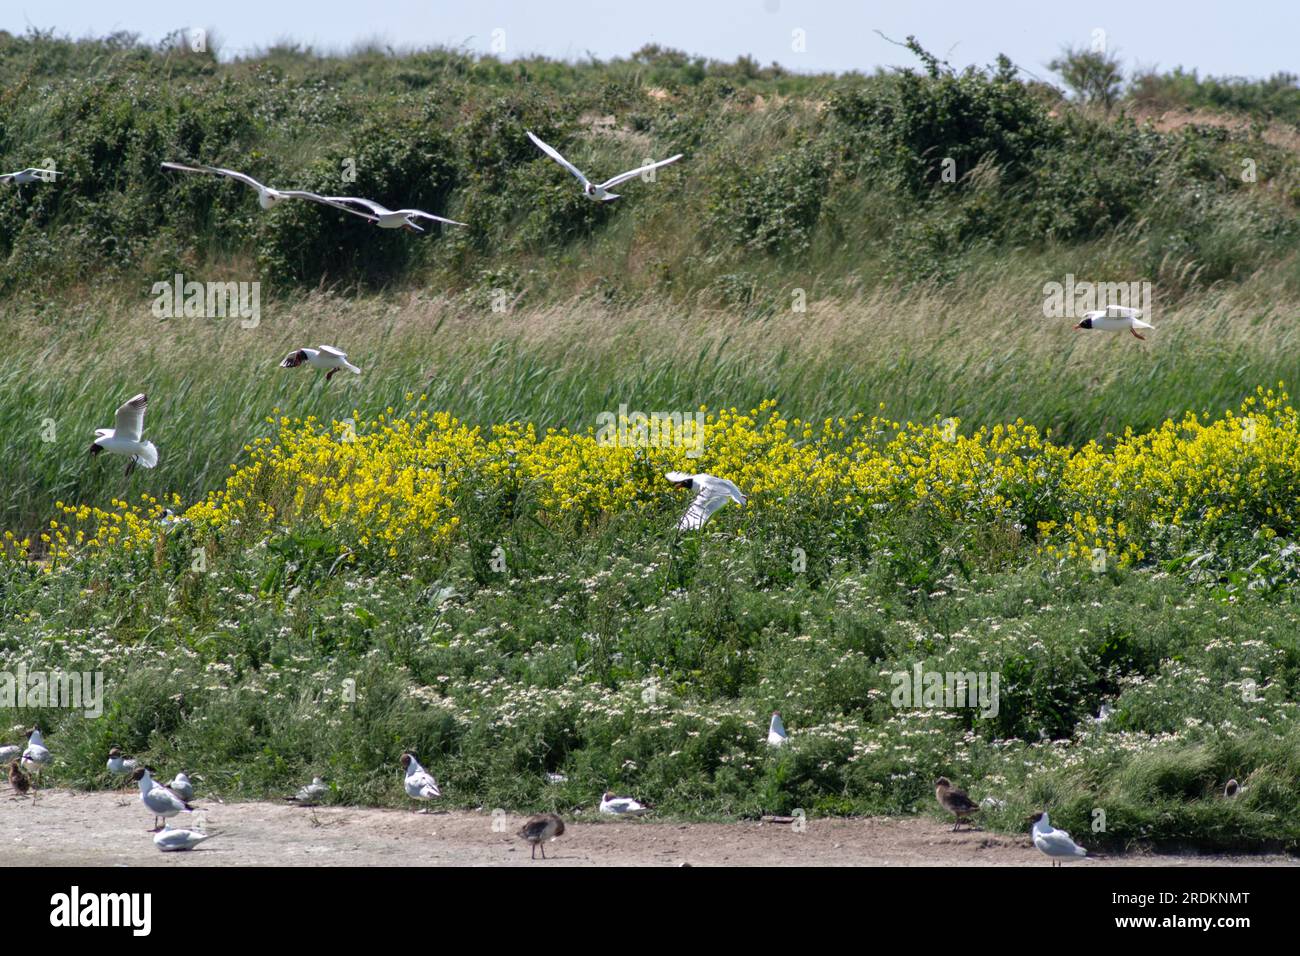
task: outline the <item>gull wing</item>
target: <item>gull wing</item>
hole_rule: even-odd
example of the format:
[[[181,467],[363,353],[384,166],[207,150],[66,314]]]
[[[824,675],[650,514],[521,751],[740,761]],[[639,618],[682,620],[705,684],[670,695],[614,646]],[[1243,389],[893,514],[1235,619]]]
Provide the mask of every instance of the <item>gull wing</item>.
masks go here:
[[[406,215],[423,218],[441,223],[462,226],[467,226],[466,223],[461,222],[442,217],[419,210],[409,209],[398,211]]]
[[[127,401],[116,410],[115,423],[115,435],[131,441],[139,441],[142,433],[144,415],[147,405],[147,396],[142,393]]]
[[[287,197],[303,199],[332,207],[364,218],[371,222],[377,221],[377,217],[369,215],[344,204],[342,198],[332,197],[325,197],[308,191],[298,190],[281,190],[280,194]]]
[[[260,192],[267,188],[261,183],[250,176],[237,171],[205,165],[196,167],[170,162],[163,162],[161,167],[183,171],[204,173],[231,178],[246,184]]]
[[[343,352],[334,347],[325,345],[318,346],[318,351],[344,360],[347,358],[346,353]]]
[[[598,188],[607,190],[649,171],[674,163],[683,158],[683,154],[678,154],[667,159],[652,163],[643,166],[620,174],[601,184]]]
[[[1142,310],[1135,308],[1117,305],[1108,305],[1105,310],[1105,316],[1112,318],[1127,318],[1136,319],[1142,315]]]
[[[560,154],[557,150],[547,144],[530,131],[525,132],[533,143],[554,160],[565,168],[580,181],[584,188],[591,185],[585,175]]]
[[[1049,831],[1037,833],[1036,840],[1040,849],[1047,853],[1055,855],[1072,855],[1077,854],[1080,848],[1076,845],[1066,831],[1053,829]]]
[[[356,204],[364,207],[376,216],[383,216],[391,214],[391,210],[374,201],[358,197],[323,197],[326,201],[338,204]]]

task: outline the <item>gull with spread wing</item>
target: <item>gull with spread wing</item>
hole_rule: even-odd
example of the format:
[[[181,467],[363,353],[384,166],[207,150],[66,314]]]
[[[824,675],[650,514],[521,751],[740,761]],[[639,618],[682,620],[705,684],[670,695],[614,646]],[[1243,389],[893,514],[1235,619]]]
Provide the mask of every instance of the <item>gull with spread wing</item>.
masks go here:
[[[618,194],[608,191],[614,187],[656,169],[676,162],[682,158],[683,154],[677,154],[667,159],[654,162],[620,174],[602,183],[594,184],[588,180],[586,176],[556,150],[529,131],[525,131],[530,140],[540,149],[576,177],[582,186],[583,194],[594,201],[606,202],[619,198]]]

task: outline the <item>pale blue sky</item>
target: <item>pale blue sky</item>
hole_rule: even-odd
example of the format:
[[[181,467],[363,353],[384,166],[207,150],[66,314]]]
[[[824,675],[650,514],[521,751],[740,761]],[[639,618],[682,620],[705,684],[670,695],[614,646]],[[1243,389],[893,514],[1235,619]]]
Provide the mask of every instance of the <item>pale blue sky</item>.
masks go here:
[[[1300,72],[1300,0],[1263,0],[1235,3],[1213,0],[1053,2],[1049,0],[925,0],[921,2],[846,0],[655,0],[616,4],[586,0],[186,0],[5,0],[0,7],[0,28],[19,33],[33,26],[76,37],[126,30],[153,41],[177,28],[197,26],[215,29],[228,55],[289,38],[326,50],[345,49],[356,41],[376,39],[405,47],[449,45],[490,53],[494,30],[502,30],[506,58],[531,52],[569,59],[626,55],[649,41],[728,61],[747,52],[764,64],[776,61],[796,71],[870,70],[879,65],[914,64],[913,57],[875,35],[876,28],[898,41],[914,32],[925,47],[958,65],[990,63],[999,51],[1046,79],[1046,63],[1064,44],[1089,45],[1097,28],[1129,67],[1197,68],[1201,74],[1266,76],[1280,70]],[[805,51],[794,51],[794,30],[804,30]]]

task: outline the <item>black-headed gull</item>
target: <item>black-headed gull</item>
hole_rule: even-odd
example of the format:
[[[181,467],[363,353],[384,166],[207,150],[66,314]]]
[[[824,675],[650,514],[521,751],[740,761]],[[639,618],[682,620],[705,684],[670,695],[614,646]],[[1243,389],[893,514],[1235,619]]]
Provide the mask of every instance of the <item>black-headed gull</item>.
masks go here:
[[[177,774],[175,778],[165,786],[184,801],[188,802],[194,800],[194,790],[191,782],[187,774],[182,772]]]
[[[135,770],[137,764],[136,760],[124,757],[121,750],[116,747],[110,749],[106,766],[109,771],[116,774],[128,774]]]
[[[173,828],[168,825],[155,835],[153,842],[162,852],[189,851],[216,834],[207,834],[200,830]]]
[[[38,778],[43,769],[51,762],[51,754],[44,744],[42,736],[37,726],[27,733],[28,743],[22,752],[21,761],[22,769],[29,773],[35,773]]]
[[[969,825],[969,816],[980,811],[980,807],[962,790],[953,786],[947,777],[941,777],[936,780],[935,787],[935,796],[942,807],[955,816],[956,821],[953,827],[955,832],[962,823]]]
[[[27,775],[23,771],[17,759],[10,761],[8,771],[8,780],[11,787],[14,791],[20,795],[26,795],[30,788],[30,781]]]
[[[1224,788],[1223,796],[1228,799],[1233,799],[1240,795],[1244,790],[1235,778],[1228,780]]]
[[[607,202],[619,198],[617,194],[607,191],[618,185],[643,174],[675,162],[681,159],[684,154],[677,154],[667,159],[651,163],[620,174],[600,184],[592,184],[586,176],[552,147],[547,144],[530,131],[525,132],[534,144],[578,179],[582,186],[583,192],[590,200]]]
[[[535,859],[538,847],[541,846],[543,859],[546,859],[544,847],[545,842],[554,840],[565,833],[565,824],[559,816],[553,813],[546,813],[533,816],[526,821],[518,832],[518,836],[532,846],[532,852],[531,859]]]
[[[295,368],[305,363],[316,369],[327,370],[326,382],[337,372],[345,369],[359,375],[362,369],[348,362],[346,353],[332,346],[322,345],[316,349],[301,348],[289,353],[279,365],[283,368]]]
[[[1145,337],[1138,333],[1137,329],[1153,329],[1153,325],[1141,320],[1142,309],[1113,305],[1104,309],[1085,312],[1083,319],[1073,327],[1077,330],[1096,330],[1117,331],[1127,329],[1138,339],[1145,340]]]
[[[112,454],[130,456],[125,473],[128,477],[138,464],[151,469],[159,463],[158,449],[150,442],[142,440],[143,422],[148,400],[146,394],[142,393],[130,399],[115,411],[115,429],[95,429],[96,438],[88,452],[93,456],[105,450]]]
[[[269,209],[285,199],[294,198],[306,200],[333,207],[342,211],[363,215],[320,194],[302,190],[280,190],[268,187],[247,174],[228,169],[206,165],[190,166],[172,162],[163,162],[161,167],[180,171],[209,174],[230,178],[248,185],[257,191],[260,205],[263,209]]]
[[[779,712],[773,711],[771,717],[767,739],[768,746],[779,747],[785,745],[788,740],[788,736],[784,726]]]
[[[1032,831],[1033,842],[1037,849],[1052,859],[1052,866],[1059,866],[1060,858],[1073,857],[1084,857],[1088,854],[1085,849],[1075,844],[1067,832],[1052,827],[1049,820],[1048,813],[1044,811],[1031,818],[1033,824]]]
[[[666,473],[665,477],[676,487],[699,491],[697,495],[678,523],[679,530],[699,530],[714,513],[731,499],[744,506],[748,499],[733,482],[707,474],[692,474],[674,471]]]
[[[182,812],[192,812],[193,808],[173,792],[155,781],[147,768],[139,768],[132,774],[132,779],[138,782],[142,804],[153,813],[155,820],[155,830],[161,830],[167,819]],[[159,825],[160,818],[163,822]]]
[[[0,174],[0,183],[24,184],[41,181],[54,181],[62,173],[53,169],[28,168],[16,172],[5,174]]]
[[[407,209],[391,210],[374,201],[357,197],[325,197],[330,203],[369,220],[381,228],[390,229],[403,228],[411,232],[422,233],[423,229],[411,220],[422,219],[451,225],[466,226],[465,223],[438,216],[418,209]],[[369,211],[368,215],[350,207],[350,205],[358,205]]]
[[[287,801],[294,802],[304,806],[312,806],[319,802],[328,792],[328,787],[320,776],[315,776],[311,783],[300,788],[294,796],[283,798]]]
[[[414,754],[407,752],[402,755],[400,762],[405,772],[404,781],[404,787],[407,794],[412,798],[418,800],[430,800],[441,796],[441,792],[433,776],[426,771],[419,763]],[[427,808],[420,812],[428,812]]]
[[[605,792],[602,797],[598,812],[614,815],[639,816],[649,813],[651,808],[632,798],[616,796],[613,792]]]

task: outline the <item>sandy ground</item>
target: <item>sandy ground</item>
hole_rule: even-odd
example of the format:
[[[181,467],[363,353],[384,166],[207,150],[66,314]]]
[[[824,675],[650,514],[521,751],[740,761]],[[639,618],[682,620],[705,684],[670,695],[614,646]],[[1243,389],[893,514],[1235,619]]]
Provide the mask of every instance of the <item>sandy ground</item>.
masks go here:
[[[600,820],[594,810],[566,819],[566,835],[547,846],[548,861],[530,861],[530,848],[514,835],[524,818],[463,811],[424,813],[403,810],[335,807],[308,808],[265,802],[222,804],[200,800],[211,839],[196,851],[163,854],[152,845],[148,815],[133,792],[87,793],[43,791],[36,803],[0,797],[0,859],[7,865],[181,866],[292,865],[594,866],[645,865],[673,866],[782,865],[1048,865],[1025,838],[975,830],[954,832],[935,817],[808,820],[803,832],[775,823],[687,823],[652,820]],[[1111,866],[1300,865],[1300,861],[1287,856],[1248,856],[1127,854],[1090,858],[1068,865]]]

